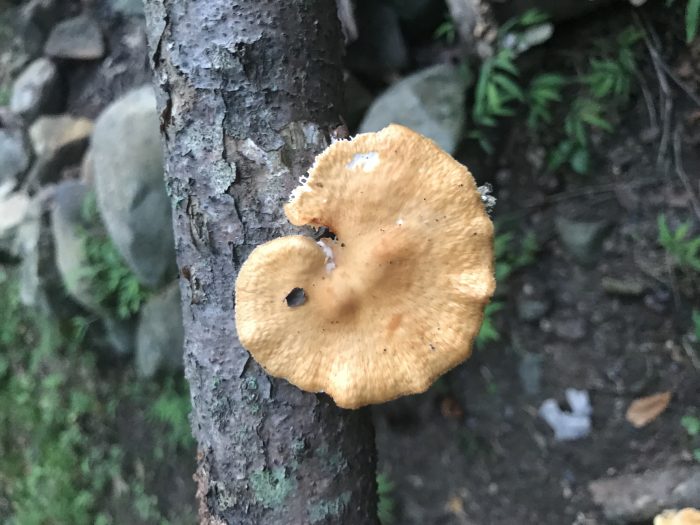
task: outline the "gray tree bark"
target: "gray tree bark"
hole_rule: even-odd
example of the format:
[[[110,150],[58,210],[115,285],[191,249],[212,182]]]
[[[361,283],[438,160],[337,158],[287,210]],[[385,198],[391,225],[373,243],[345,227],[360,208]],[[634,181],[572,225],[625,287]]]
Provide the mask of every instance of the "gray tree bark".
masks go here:
[[[238,343],[234,322],[234,281],[241,264],[256,245],[293,230],[283,215],[282,204],[340,124],[342,39],[333,0],[146,0],[147,26],[165,146],[166,184],[172,199],[178,265],[180,270],[185,328],[185,369],[193,399],[192,425],[199,447],[197,479],[201,523],[220,524],[376,523],[375,455],[372,425],[367,412],[339,410],[326,396],[304,393],[284,381],[269,378]]]

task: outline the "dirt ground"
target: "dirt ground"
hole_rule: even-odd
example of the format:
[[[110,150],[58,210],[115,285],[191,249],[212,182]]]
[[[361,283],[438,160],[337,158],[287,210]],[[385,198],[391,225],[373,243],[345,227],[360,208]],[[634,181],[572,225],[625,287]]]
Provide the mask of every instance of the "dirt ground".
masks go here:
[[[683,337],[689,332],[691,306],[698,306],[697,283],[671,272],[658,241],[657,217],[662,212],[670,219],[693,220],[692,198],[681,178],[685,174],[696,197],[700,190],[697,107],[679,88],[670,93],[674,110],[667,114],[669,134],[664,140],[663,117],[657,72],[643,48],[640,86],[649,90],[654,108],[638,89],[612,134],[600,137],[594,148],[595,163],[591,175],[538,176],[537,155],[544,141],[528,139],[522,120],[513,122],[505,131],[494,163],[482,163],[468,150],[462,158],[469,165],[479,165],[478,180],[494,182],[498,203],[494,219],[522,234],[533,231],[539,244],[535,262],[516,272],[498,292],[505,306],[495,317],[501,340],[476,350],[470,360],[447,375],[425,395],[401,400],[374,409],[381,468],[396,485],[397,524],[608,524],[587,487],[595,479],[692,462],[680,418],[700,406],[700,372],[693,364]],[[546,397],[563,401],[566,387],[587,390],[593,410],[591,435],[576,441],[556,442],[548,425],[538,416],[539,406]],[[601,250],[583,265],[573,259],[557,235],[555,223],[561,218],[607,224]],[[557,34],[540,53],[554,58],[571,44],[624,21],[628,11],[611,10],[557,29]],[[625,412],[633,399],[665,390],[674,393],[668,409],[654,422],[637,430],[625,420]],[[688,51],[669,48],[668,66],[674,70],[694,62]],[[517,307],[534,303],[539,312],[530,320],[524,320]]]

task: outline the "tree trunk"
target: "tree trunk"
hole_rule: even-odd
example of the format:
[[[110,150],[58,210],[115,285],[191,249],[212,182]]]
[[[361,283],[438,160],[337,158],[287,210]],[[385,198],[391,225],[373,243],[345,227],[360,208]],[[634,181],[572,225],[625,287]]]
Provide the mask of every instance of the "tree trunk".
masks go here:
[[[268,377],[238,342],[234,322],[234,281],[241,264],[256,245],[292,231],[281,206],[338,126],[341,95],[341,34],[333,0],[146,0],[148,33],[166,155],[166,185],[172,200],[178,264],[180,270],[185,330],[185,370],[191,389],[193,408],[191,420],[200,451],[197,474],[201,523],[258,524],[344,523],[377,524],[374,439],[368,412],[339,410],[327,396],[304,393],[284,381]]]

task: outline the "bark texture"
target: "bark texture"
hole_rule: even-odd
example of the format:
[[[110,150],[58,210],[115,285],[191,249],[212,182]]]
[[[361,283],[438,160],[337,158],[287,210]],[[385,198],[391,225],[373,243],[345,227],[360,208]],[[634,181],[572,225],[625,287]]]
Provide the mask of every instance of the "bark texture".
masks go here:
[[[293,231],[283,215],[282,205],[340,123],[341,71],[341,34],[333,0],[146,0],[149,39],[166,153],[166,183],[172,202],[185,325],[185,368],[193,398],[192,426],[200,448],[197,478],[202,523],[255,524],[325,523],[376,524],[375,452],[372,426],[366,411],[341,411],[326,396],[304,393],[284,381],[269,378],[238,343],[234,321],[234,282],[240,265],[257,244]]]

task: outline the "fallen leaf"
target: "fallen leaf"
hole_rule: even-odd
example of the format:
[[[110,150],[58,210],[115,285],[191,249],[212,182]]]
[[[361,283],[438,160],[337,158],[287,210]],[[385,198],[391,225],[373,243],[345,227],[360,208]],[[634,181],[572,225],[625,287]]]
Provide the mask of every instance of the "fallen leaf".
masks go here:
[[[457,400],[451,397],[446,397],[441,400],[440,407],[441,413],[445,418],[450,419],[462,419],[464,415],[464,412]]]
[[[462,499],[458,496],[452,496],[447,503],[447,508],[453,515],[459,516],[464,515],[464,507]]]
[[[654,518],[653,525],[700,525],[700,511],[693,508],[686,508],[679,511],[669,510],[663,512]]]
[[[626,413],[626,417],[627,421],[637,428],[641,428],[655,419],[666,410],[672,396],[671,392],[667,391],[634,400],[630,405]]]

